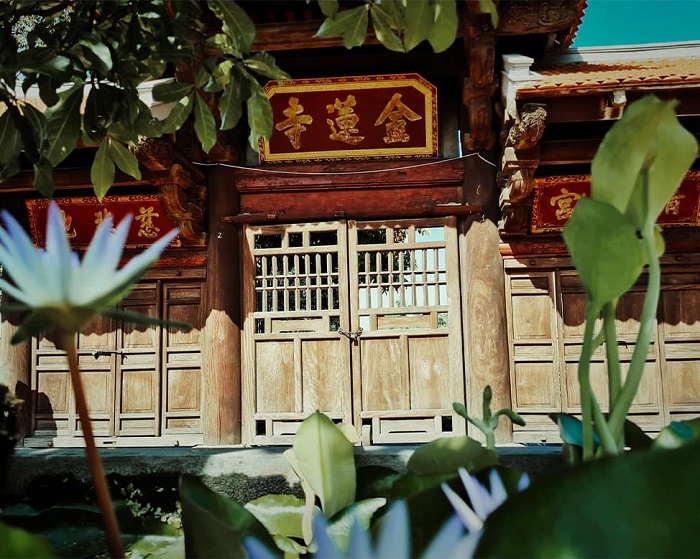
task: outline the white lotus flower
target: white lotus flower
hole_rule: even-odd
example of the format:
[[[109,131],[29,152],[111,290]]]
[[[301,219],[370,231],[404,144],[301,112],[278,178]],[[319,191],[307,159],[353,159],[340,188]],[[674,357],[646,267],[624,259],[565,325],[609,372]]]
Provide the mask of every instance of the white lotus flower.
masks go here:
[[[489,479],[490,485],[490,491],[479,482],[475,477],[470,475],[464,468],[460,468],[459,473],[470,500],[471,507],[460,498],[446,483],[442,483],[442,488],[466,528],[472,533],[478,532],[483,528],[483,524],[487,517],[507,500],[508,495],[496,469],[491,470]],[[529,477],[523,472],[518,484],[519,492],[529,487]]]
[[[45,249],[35,248],[30,238],[13,216],[4,210],[1,214],[6,228],[0,227],[0,262],[13,283],[0,278],[0,288],[23,305],[5,308],[9,311],[33,310],[12,339],[13,344],[53,328],[63,333],[77,333],[98,314],[133,320],[142,315],[117,311],[114,306],[133,289],[133,285],[158,258],[162,251],[178,233],[177,228],[171,231],[143,252],[133,258],[122,268],[118,269],[132,217],[123,218],[112,234],[112,216],[108,217],[101,222],[81,262],[77,254],[71,250],[59,207],[54,201],[49,205]]]

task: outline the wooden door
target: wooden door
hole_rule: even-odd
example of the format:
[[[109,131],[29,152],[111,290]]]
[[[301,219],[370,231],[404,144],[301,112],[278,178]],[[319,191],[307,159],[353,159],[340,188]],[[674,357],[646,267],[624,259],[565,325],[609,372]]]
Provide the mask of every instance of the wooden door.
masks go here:
[[[425,441],[440,434],[466,432],[463,420],[454,421],[452,401],[464,401],[457,239],[454,218],[395,222],[341,222],[317,224],[246,227],[246,241],[244,304],[243,421],[244,442],[250,444],[288,444],[301,421],[317,408],[336,420],[354,424],[366,443]]]
[[[465,394],[463,370],[457,236],[454,218],[392,222],[349,222],[349,252],[352,331],[360,334],[353,351],[353,373],[355,424],[361,430],[363,443],[423,442],[444,434],[465,433],[465,422],[457,417],[451,408],[454,401],[464,402]]]
[[[348,340],[338,332],[349,330],[346,247],[346,227],[344,222],[280,226],[248,227],[246,231],[244,299],[245,318],[243,352],[244,356],[242,385],[243,439],[247,444],[288,444],[302,420],[317,409],[339,421],[352,423],[350,357]]]
[[[125,310],[150,316],[189,322],[194,328],[188,333],[152,326],[145,327],[99,318],[77,336],[78,355],[86,397],[95,435],[101,445],[189,445],[202,443],[201,416],[201,361],[200,332],[203,325],[202,307],[203,283],[160,280],[139,284],[119,306]],[[81,432],[65,355],[49,340],[43,337],[34,341],[32,383],[35,394],[32,436],[25,441],[28,446],[73,446],[82,444]]]

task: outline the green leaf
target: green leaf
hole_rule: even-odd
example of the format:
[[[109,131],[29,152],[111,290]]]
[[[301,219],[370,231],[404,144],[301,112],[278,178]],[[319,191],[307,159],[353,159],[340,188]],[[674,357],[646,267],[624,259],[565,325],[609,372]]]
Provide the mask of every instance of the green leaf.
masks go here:
[[[194,111],[194,127],[197,137],[201,143],[204,152],[208,153],[216,143],[217,139],[216,123],[214,117],[202,96],[197,94],[195,97],[196,101]]]
[[[234,128],[238,123],[242,114],[242,108],[243,100],[241,82],[244,78],[232,75],[227,83],[219,104],[219,109],[221,116],[221,130],[228,130]]]
[[[290,78],[289,74],[277,67],[274,57],[264,52],[260,52],[243,61],[243,64],[248,68],[263,76],[276,80],[284,80]]]
[[[54,557],[54,555],[46,543],[40,538],[21,529],[12,527],[0,521],[0,540],[3,544],[0,548],[0,558],[5,559],[17,559],[49,557]]]
[[[619,297],[631,287],[640,275],[645,261],[643,250],[635,225],[612,205],[596,199],[582,198],[577,204],[570,219],[564,229],[563,235],[581,281],[594,304],[599,307]]]
[[[95,155],[91,170],[91,179],[96,196],[100,201],[105,195],[114,182],[115,169],[114,162],[110,157],[108,148],[109,140],[108,138],[99,147]]]
[[[256,83],[251,83],[252,93],[247,103],[248,122],[250,130],[249,139],[249,143],[254,150],[258,150],[258,140],[262,137],[269,139],[272,133],[273,119],[273,114],[270,102],[262,88]]]
[[[266,528],[248,511],[239,503],[215,492],[208,488],[198,478],[188,475],[182,475],[180,485],[180,498],[182,506],[182,516],[185,539],[186,557],[197,558],[235,558],[247,556],[243,544],[243,538],[250,536],[255,537],[262,544],[273,550],[275,545]]]
[[[674,112],[675,101],[662,101],[653,96],[647,96],[627,106],[621,120],[616,123],[605,136],[593,160],[591,168],[591,187],[592,197],[609,203],[626,215],[630,215],[639,229],[644,231],[644,224],[654,221],[680,183],[697,153],[697,143],[692,135],[679,124]],[[647,193],[642,192],[641,174],[643,169],[648,169],[649,187]]]
[[[109,138],[107,145],[108,155],[121,170],[122,171],[138,180],[141,180],[141,172],[139,168],[139,164],[137,159],[133,152],[125,147],[121,142]]]
[[[434,16],[433,9],[431,3],[424,1],[409,1],[404,4],[405,19],[404,42],[407,51],[410,51],[427,38],[430,33],[433,26]]]
[[[303,539],[302,520],[305,508],[305,502],[294,495],[267,495],[246,503],[245,508],[255,516],[265,527],[271,535],[279,535]]]
[[[498,457],[494,452],[485,448],[477,441],[466,436],[440,438],[419,447],[410,458],[407,464],[407,469],[409,473],[427,476],[431,475],[456,473],[459,467],[465,467],[470,473],[498,463]]]
[[[54,167],[71,153],[77,144],[80,134],[80,107],[83,97],[83,89],[80,85],[61,95],[61,100],[59,104],[46,111],[48,126],[48,135],[49,139],[47,147],[46,156]]]
[[[696,511],[700,492],[697,477],[700,466],[700,440],[676,449],[630,452],[618,457],[592,461],[563,475],[541,480],[522,493],[512,496],[487,518],[475,557],[684,557],[695,556],[700,545],[700,535]]]
[[[300,471],[320,500],[323,512],[329,518],[354,501],[356,473],[355,468],[353,446],[328,417],[316,411],[302,422],[293,440],[293,451]]]
[[[481,13],[490,14],[491,18],[491,23],[494,29],[498,28],[499,17],[498,10],[494,0],[479,0],[479,4]]]
[[[558,425],[561,439],[568,444],[580,447],[583,447],[583,428],[581,420],[570,414],[560,413],[553,413],[548,416]],[[594,434],[594,442],[596,445],[600,445],[600,440],[596,432]]]
[[[177,559],[185,557],[184,535],[173,536],[148,534],[140,537],[135,543],[128,547],[128,553],[130,557],[135,558],[154,559],[158,558],[167,559]]]
[[[333,17],[338,11],[339,6],[338,4],[338,0],[318,0],[318,4],[320,8],[322,13],[327,17]]]
[[[33,312],[28,316],[27,316],[17,329],[10,341],[11,345],[15,345],[31,339],[33,337],[39,337],[40,335],[49,331],[54,327],[53,323],[43,313],[37,312]]]
[[[83,47],[83,53],[87,59],[91,62],[96,70],[103,75],[108,73],[112,68],[113,64],[111,52],[108,46],[96,37],[90,36],[81,40],[77,43]]]
[[[222,30],[230,39],[232,43],[241,51],[245,53],[249,52],[255,37],[255,27],[252,21],[245,11],[232,0],[208,0],[209,7],[212,11],[222,22]]]
[[[375,3],[370,5],[370,11],[372,18],[372,24],[377,38],[384,46],[390,50],[398,52],[405,52],[406,50],[402,41],[394,32],[392,28],[396,28],[397,26],[395,21],[387,11],[380,5]]]
[[[468,421],[469,419],[468,412],[466,408],[462,403],[458,402],[454,402],[453,404],[453,408],[455,412],[466,420]]]
[[[49,161],[42,157],[39,161],[33,164],[34,174],[34,188],[46,197],[50,198],[53,194],[55,186],[52,173],[53,173],[53,169]]]
[[[192,331],[192,325],[186,322],[166,320],[138,313],[127,311],[120,309],[111,309],[105,309],[100,311],[100,315],[122,321],[125,323],[152,326],[161,326],[165,328],[187,332]]]
[[[134,132],[138,135],[150,138],[157,138],[161,136],[163,131],[163,125],[157,118],[153,116],[149,107],[143,101],[137,100],[138,114],[133,124]]]
[[[428,36],[428,40],[432,47],[435,53],[445,52],[455,41],[457,34],[459,20],[457,13],[456,0],[436,0],[434,5],[435,13],[435,17],[433,25]],[[494,27],[498,26],[496,21]]]
[[[178,101],[193,91],[194,84],[183,82],[171,82],[169,83],[165,83],[159,84],[153,88],[153,96],[155,100],[167,103],[170,102],[174,102]]]
[[[695,419],[683,421],[674,421],[660,431],[658,436],[654,440],[652,445],[656,448],[677,448],[690,442],[695,441],[700,437],[700,417]]]
[[[0,146],[3,146],[0,150],[0,164],[6,164],[11,160],[17,158],[21,149],[21,137],[9,111],[5,111],[0,117]]]
[[[169,134],[175,132],[180,129],[191,113],[194,105],[194,93],[191,93],[185,97],[181,98],[173,108],[163,124],[163,133]]]
[[[317,32],[316,36],[332,36],[343,35],[343,42],[345,47],[349,49],[355,46],[359,46],[363,44],[367,34],[369,5],[365,5],[338,12],[334,18],[327,18],[323,23]]]

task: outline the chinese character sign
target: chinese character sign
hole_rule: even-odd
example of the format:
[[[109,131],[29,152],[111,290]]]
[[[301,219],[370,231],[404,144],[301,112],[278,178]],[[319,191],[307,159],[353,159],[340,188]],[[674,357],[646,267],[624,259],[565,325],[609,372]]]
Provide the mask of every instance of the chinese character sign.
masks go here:
[[[107,196],[100,202],[94,197],[68,198],[59,198],[55,200],[60,207],[66,232],[74,248],[87,248],[99,224],[110,215],[116,225],[128,214],[132,214],[133,219],[126,241],[126,248],[144,248],[150,245],[163,235],[172,230],[174,226],[166,216],[156,195],[133,195],[131,196]],[[37,246],[43,246],[45,242],[45,232],[49,201],[45,199],[26,200],[32,239]],[[170,246],[180,246],[180,241],[177,237]]]
[[[342,159],[401,157],[437,157],[437,96],[435,87],[416,74],[373,76],[270,82],[265,88],[273,109],[273,132],[269,141],[260,140],[260,157],[262,162],[284,162]]]
[[[535,233],[561,232],[570,217],[578,201],[584,196],[590,196],[590,177],[586,175],[571,175],[567,176],[544,177],[535,179],[535,195],[533,205],[530,232]],[[700,171],[690,171],[678,189],[657,218],[657,223],[663,226],[700,226]]]

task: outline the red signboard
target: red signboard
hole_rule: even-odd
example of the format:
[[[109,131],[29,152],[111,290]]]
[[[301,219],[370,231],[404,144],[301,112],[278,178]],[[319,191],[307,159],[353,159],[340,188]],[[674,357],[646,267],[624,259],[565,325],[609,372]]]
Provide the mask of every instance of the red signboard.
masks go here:
[[[535,179],[535,196],[532,213],[531,228],[532,233],[558,232],[563,229],[579,199],[584,196],[590,196],[590,177],[586,175],[575,175],[571,176],[548,177]],[[700,226],[700,172],[691,171],[686,176],[681,185],[658,217],[657,223],[663,226]]]
[[[298,80],[269,82],[265,88],[273,113],[273,132],[269,141],[260,140],[260,158],[262,162],[316,161],[336,159],[369,159],[394,157],[437,157],[437,88],[416,74]]]
[[[114,196],[106,197],[100,202],[96,197],[60,198],[54,200],[60,206],[67,236],[73,248],[87,248],[97,227],[109,214],[116,226],[126,215],[131,214],[133,218],[124,248],[144,248],[149,246],[174,228],[173,224],[166,216],[156,195],[133,195],[131,196]],[[32,239],[35,245],[44,247],[49,200],[44,199],[26,200]],[[169,246],[179,247],[181,243],[177,236]]]

